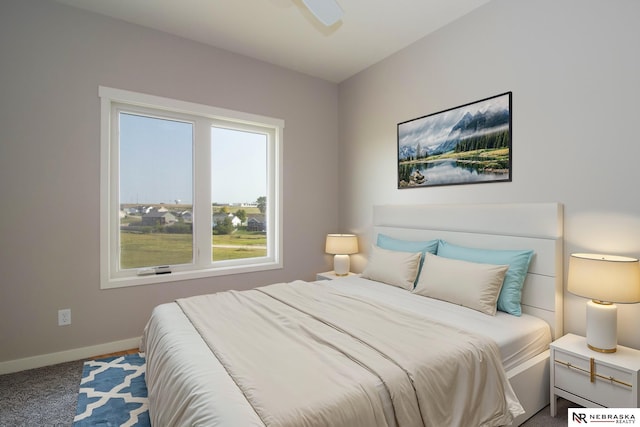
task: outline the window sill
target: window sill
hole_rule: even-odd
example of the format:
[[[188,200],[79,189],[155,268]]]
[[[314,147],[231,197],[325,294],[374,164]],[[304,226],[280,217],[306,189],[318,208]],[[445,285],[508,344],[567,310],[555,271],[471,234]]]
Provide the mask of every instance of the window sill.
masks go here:
[[[157,274],[142,276],[132,276],[117,278],[102,277],[100,289],[110,289],[145,285],[171,282],[212,277],[255,272],[279,269],[283,268],[282,264],[278,262],[268,261],[266,262],[249,265],[218,267],[200,270],[180,271],[174,271],[168,274]]]

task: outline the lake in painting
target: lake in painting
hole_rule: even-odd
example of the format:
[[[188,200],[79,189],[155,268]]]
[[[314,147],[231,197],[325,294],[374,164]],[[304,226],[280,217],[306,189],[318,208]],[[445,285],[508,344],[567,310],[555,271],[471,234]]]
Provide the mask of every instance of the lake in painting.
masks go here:
[[[465,163],[458,164],[457,160],[437,160],[430,162],[413,164],[404,166],[405,170],[402,175],[409,177],[406,181],[406,186],[435,185],[449,185],[461,183],[472,183],[503,180],[508,179],[508,171],[504,170],[498,170],[486,171]]]

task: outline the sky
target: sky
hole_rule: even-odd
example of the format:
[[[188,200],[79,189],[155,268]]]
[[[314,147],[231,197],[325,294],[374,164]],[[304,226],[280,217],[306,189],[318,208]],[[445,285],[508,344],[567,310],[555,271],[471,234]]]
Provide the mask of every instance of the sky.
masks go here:
[[[120,202],[145,204],[158,203],[172,203],[191,204],[193,200],[193,125],[189,123],[122,113],[120,119]],[[214,127],[211,132],[212,154],[212,202],[229,203],[255,202],[257,198],[266,195],[266,178],[267,136],[260,134]]]
[[[255,202],[259,197],[267,195],[267,135],[212,127],[212,202]]]

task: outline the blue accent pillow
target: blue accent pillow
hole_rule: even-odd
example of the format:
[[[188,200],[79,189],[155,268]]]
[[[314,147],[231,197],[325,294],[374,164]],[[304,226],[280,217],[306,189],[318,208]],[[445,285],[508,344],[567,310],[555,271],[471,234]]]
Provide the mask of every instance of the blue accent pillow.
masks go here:
[[[439,240],[419,241],[413,241],[397,239],[383,234],[378,234],[376,245],[381,248],[394,251],[409,252],[413,253],[420,252],[422,253],[418,269],[418,273],[414,285],[417,284],[424,261],[425,256],[424,255],[426,251],[435,255],[439,244]]]
[[[437,251],[437,255],[448,258],[480,263],[500,265],[509,265],[502,288],[499,295],[497,305],[498,310],[520,317],[522,313],[521,306],[522,287],[527,274],[530,262],[534,252],[531,250],[502,250],[480,249],[457,246],[440,240]]]

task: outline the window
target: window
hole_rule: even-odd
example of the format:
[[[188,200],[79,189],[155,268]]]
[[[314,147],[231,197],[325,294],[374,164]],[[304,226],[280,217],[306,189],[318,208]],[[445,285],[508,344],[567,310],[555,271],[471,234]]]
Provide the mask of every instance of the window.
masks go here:
[[[283,120],[276,119],[100,86],[101,117],[101,288],[110,288],[271,269],[281,268],[281,176],[280,172]]]

